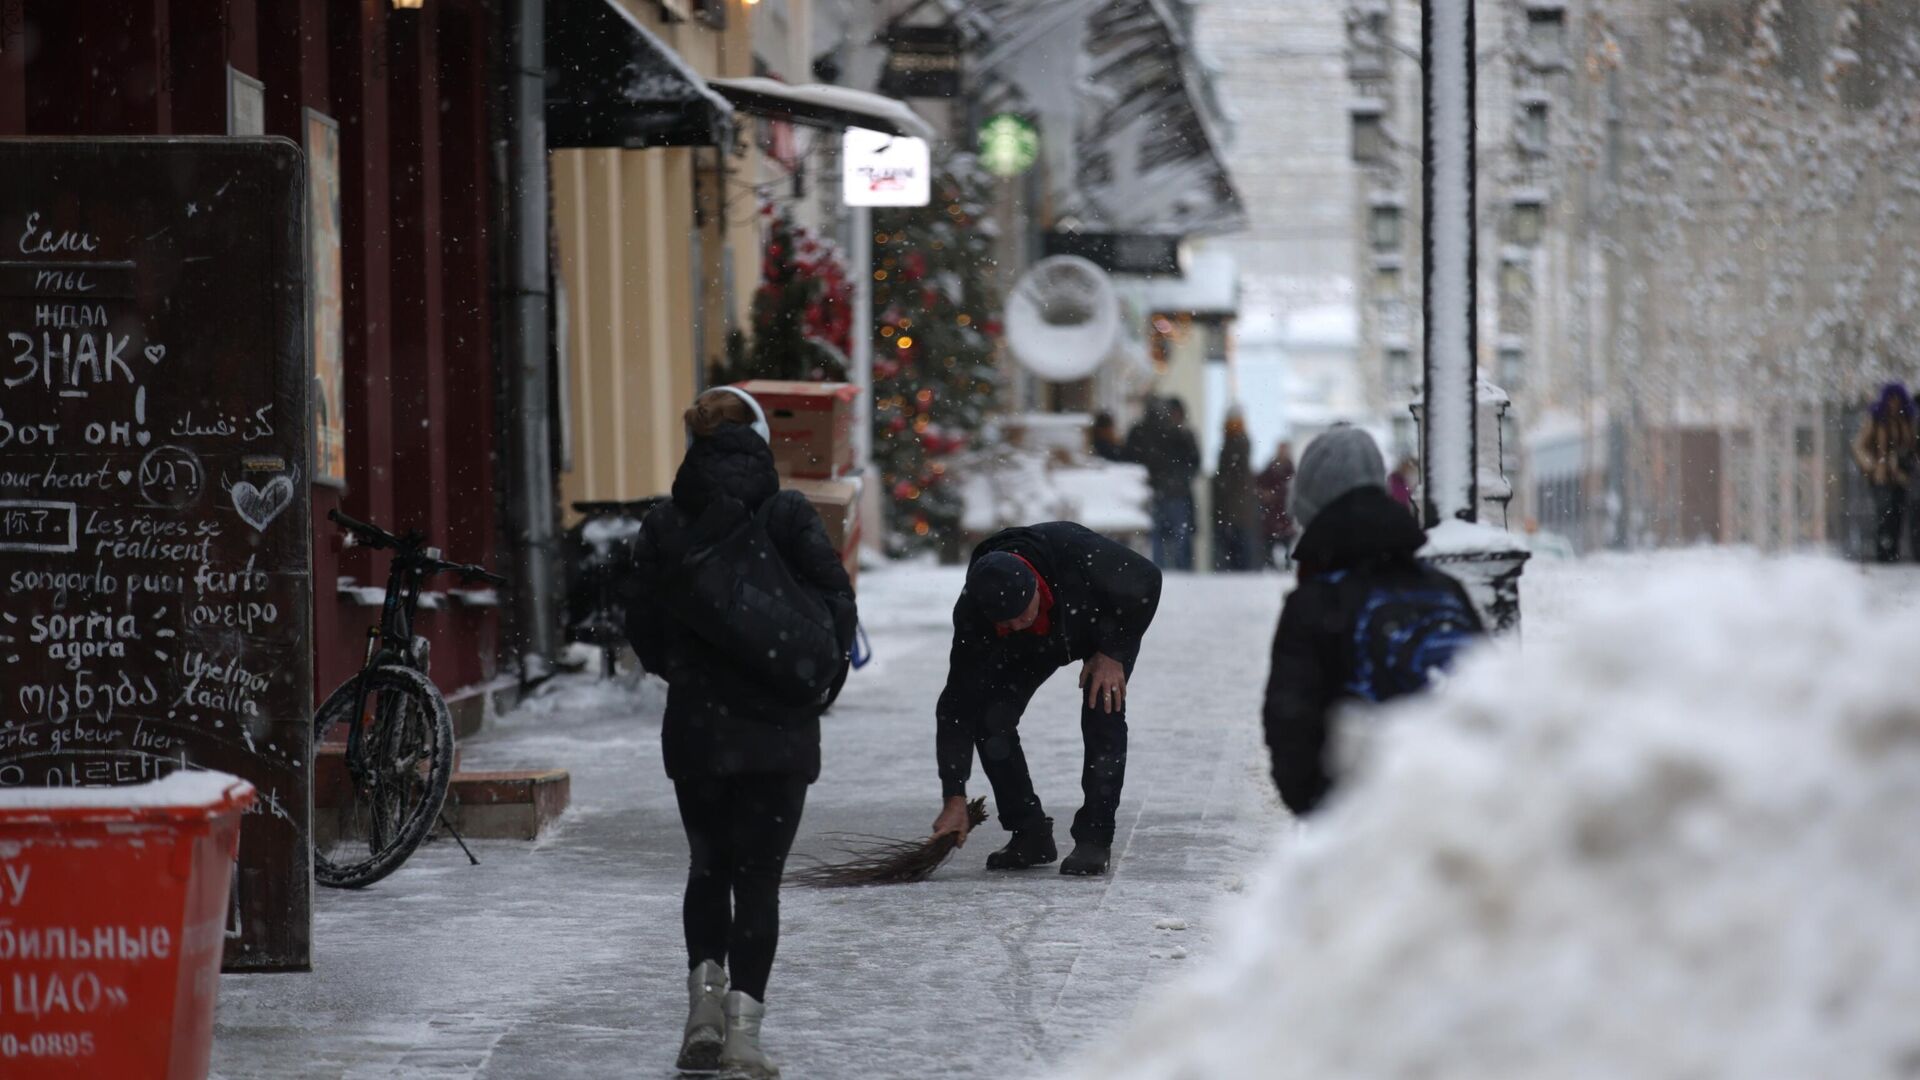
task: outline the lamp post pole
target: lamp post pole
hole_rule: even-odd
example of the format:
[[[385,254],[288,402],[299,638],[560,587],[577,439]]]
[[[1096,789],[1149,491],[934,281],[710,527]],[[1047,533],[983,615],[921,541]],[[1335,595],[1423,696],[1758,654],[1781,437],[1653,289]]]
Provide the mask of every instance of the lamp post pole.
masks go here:
[[[1475,182],[1475,37],[1473,0],[1428,0],[1422,7],[1422,75],[1425,118],[1423,134],[1424,231],[1423,290],[1424,370],[1422,448],[1424,519],[1430,528],[1452,520],[1476,521],[1478,504],[1476,356],[1477,352]]]

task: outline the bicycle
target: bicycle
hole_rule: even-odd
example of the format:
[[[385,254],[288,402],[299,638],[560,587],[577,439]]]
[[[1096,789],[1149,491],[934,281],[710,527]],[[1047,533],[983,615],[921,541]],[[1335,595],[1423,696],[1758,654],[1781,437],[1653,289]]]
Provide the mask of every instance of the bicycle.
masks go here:
[[[337,838],[328,846],[313,838],[314,877],[322,886],[359,889],[382,879],[398,868],[426,837],[437,819],[447,825],[442,812],[452,772],[454,745],[453,723],[444,699],[427,675],[430,659],[427,639],[413,634],[413,624],[424,582],[440,573],[457,573],[464,581],[504,585],[507,580],[476,565],[448,562],[415,530],[399,536],[332,510],[327,517],[346,531],[353,543],[393,551],[380,622],[369,629],[367,653],[361,670],[329,696],[314,716],[315,760],[322,745],[345,740],[344,760],[351,790],[341,812]],[[477,861],[455,831],[453,836],[475,865]]]

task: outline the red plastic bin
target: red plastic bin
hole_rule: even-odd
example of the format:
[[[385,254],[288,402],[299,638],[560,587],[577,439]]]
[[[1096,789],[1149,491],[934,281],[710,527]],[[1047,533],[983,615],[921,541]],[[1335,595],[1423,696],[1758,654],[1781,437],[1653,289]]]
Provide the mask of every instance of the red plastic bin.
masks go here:
[[[252,785],[223,773],[190,771],[145,784],[114,788],[0,789],[0,1078],[197,1078],[209,1071],[216,996],[228,920],[229,894],[242,814],[255,798]]]

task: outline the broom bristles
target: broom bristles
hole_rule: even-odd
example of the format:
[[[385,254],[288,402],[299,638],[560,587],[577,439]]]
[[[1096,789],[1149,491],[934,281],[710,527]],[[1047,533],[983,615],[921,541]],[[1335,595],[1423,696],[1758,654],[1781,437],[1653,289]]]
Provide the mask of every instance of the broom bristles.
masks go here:
[[[816,860],[816,864],[789,873],[788,883],[815,888],[834,888],[922,882],[930,877],[957,848],[957,839],[950,833],[913,841],[851,833],[827,834],[836,850],[849,857],[846,862],[828,863]],[[970,829],[983,824],[987,818],[984,796],[972,799],[967,808]]]

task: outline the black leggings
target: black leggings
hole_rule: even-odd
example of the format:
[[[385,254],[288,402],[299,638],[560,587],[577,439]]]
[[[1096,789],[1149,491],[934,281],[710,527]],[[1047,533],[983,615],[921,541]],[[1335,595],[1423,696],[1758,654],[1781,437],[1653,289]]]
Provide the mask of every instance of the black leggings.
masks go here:
[[[767,774],[676,780],[676,794],[691,853],[689,877],[682,907],[690,970],[709,960],[730,968],[731,987],[763,1002],[777,944],[779,924],[779,892],[786,859],[796,835],[808,784],[799,777]]]

